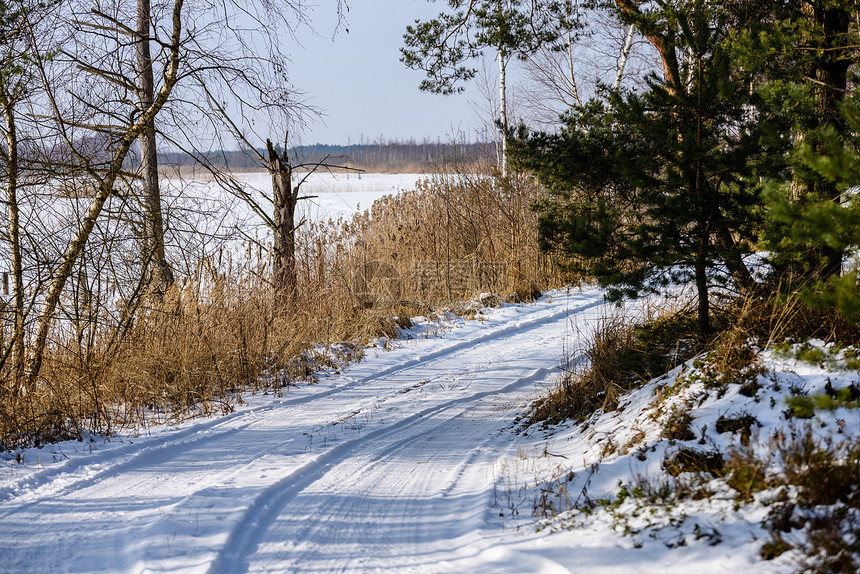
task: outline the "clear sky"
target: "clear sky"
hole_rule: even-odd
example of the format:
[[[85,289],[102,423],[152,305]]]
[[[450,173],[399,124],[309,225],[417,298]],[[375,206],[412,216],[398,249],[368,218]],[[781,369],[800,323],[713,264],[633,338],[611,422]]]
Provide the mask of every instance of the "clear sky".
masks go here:
[[[294,88],[304,92],[306,102],[323,112],[323,117],[314,121],[297,135],[303,144],[321,143],[338,144],[376,139],[441,138],[446,141],[456,131],[465,132],[470,140],[477,122],[471,101],[478,98],[475,87],[467,84],[465,94],[446,96],[419,92],[418,85],[424,76],[422,72],[408,69],[399,61],[404,29],[417,18],[428,19],[447,6],[445,2],[428,2],[424,0],[348,0],[350,10],[347,19],[348,34],[341,30],[333,39],[336,0],[317,0],[317,6],[310,12],[316,34],[306,29],[297,31],[297,41],[285,37],[292,45],[283,45],[281,49],[291,55],[290,75]]]

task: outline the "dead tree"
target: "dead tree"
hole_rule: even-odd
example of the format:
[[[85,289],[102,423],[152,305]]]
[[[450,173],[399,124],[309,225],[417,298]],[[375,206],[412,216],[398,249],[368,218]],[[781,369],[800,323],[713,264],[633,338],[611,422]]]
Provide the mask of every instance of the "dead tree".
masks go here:
[[[267,147],[268,161],[264,163],[272,178],[273,194],[272,198],[274,207],[272,220],[273,242],[273,281],[276,292],[283,299],[289,299],[295,294],[297,285],[296,262],[295,214],[299,198],[299,186],[292,187],[292,167],[289,161],[286,148],[278,155],[270,139],[267,139]]]

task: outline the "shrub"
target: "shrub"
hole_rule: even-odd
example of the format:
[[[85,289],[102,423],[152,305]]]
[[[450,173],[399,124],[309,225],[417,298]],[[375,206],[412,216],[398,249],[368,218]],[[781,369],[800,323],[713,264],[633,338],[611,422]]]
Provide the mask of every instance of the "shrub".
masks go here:
[[[672,440],[678,440],[683,441],[694,440],[696,436],[691,427],[693,419],[687,410],[672,412],[664,423],[662,433],[663,437]]]
[[[695,449],[685,447],[678,450],[668,456],[663,465],[664,470],[673,477],[685,472],[700,473],[708,473],[718,476],[722,476],[724,469],[724,461],[722,455],[718,452],[707,452]]]

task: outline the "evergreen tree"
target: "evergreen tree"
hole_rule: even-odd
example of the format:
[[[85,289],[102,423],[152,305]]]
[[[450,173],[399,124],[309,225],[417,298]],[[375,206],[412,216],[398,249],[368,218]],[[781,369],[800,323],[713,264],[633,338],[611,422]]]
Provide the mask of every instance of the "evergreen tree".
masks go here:
[[[567,265],[607,285],[611,297],[635,296],[673,282],[695,281],[698,298],[698,322],[703,335],[710,331],[709,290],[725,264],[740,288],[752,288],[753,280],[741,257],[752,249],[749,241],[738,238],[754,238],[760,214],[757,178],[772,168],[767,157],[780,155],[762,144],[781,142],[778,137],[763,138],[768,123],[757,121],[750,112],[749,78],[733,73],[726,41],[726,22],[722,11],[700,0],[683,9],[664,6],[661,16],[650,20],[652,26],[661,26],[660,36],[671,42],[672,57],[678,64],[677,71],[664,78],[650,76],[646,92],[613,98],[611,113],[602,102],[594,102],[570,115],[559,134],[530,134],[522,128],[513,145],[513,156],[521,167],[533,170],[551,192],[551,198],[539,206],[542,247],[565,256]]]
[[[821,186],[842,191],[835,198],[802,203],[787,201],[784,192],[787,186],[776,184],[772,193],[771,209],[773,221],[783,224],[781,236],[783,249],[776,255],[783,260],[791,260],[791,249],[802,247],[808,250],[795,259],[815,261],[823,246],[831,252],[854,256],[844,272],[806,277],[801,293],[809,304],[825,311],[836,311],[849,322],[860,322],[860,290],[858,286],[858,258],[860,247],[860,104],[855,96],[844,99],[840,106],[840,128],[828,127],[818,132],[815,144],[801,144],[796,151],[796,162],[810,178],[817,177]]]
[[[793,151],[785,157],[786,169],[773,180],[766,195],[769,215],[763,231],[763,246],[771,250],[774,268],[784,283],[811,282],[818,286],[812,291],[825,292],[830,278],[839,278],[848,246],[839,230],[847,213],[841,201],[844,185],[813,167],[809,156],[824,156],[833,151],[832,139],[849,137],[852,127],[839,112],[844,101],[855,97],[849,83],[849,69],[857,60],[857,36],[850,26],[859,13],[856,0],[785,0],[779,3],[760,0],[745,0],[727,3],[738,27],[734,37],[734,53],[737,64],[757,78],[757,90],[763,95],[760,110],[780,117],[793,139]]]

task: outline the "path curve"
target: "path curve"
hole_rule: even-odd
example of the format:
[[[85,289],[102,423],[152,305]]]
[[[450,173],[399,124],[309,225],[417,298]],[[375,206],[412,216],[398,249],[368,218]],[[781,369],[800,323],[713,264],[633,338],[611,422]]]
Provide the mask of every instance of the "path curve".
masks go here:
[[[177,430],[123,442],[0,479],[0,572],[232,572],[458,571],[482,556],[492,556],[494,541],[504,533],[495,494],[499,462],[515,448],[514,420],[554,376],[563,354],[575,344],[567,338],[571,320],[585,326],[602,313],[603,292],[593,290],[574,293],[555,292],[537,304],[504,307],[439,336],[403,342],[393,352],[369,351],[365,360],[336,376],[222,417],[187,424]]]

